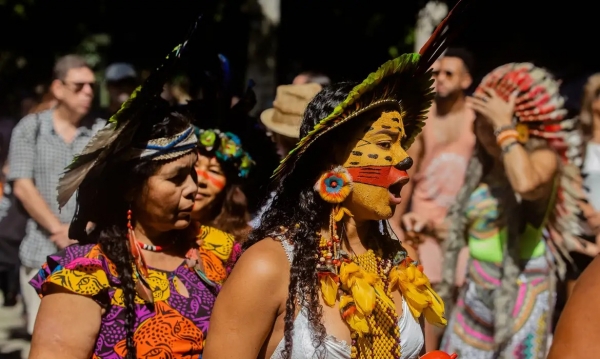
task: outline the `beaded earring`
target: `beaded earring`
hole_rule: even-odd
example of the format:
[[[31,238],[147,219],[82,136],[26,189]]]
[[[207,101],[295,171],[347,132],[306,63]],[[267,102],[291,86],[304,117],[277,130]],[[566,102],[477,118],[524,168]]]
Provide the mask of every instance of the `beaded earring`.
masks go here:
[[[339,166],[322,174],[313,188],[316,190],[324,201],[337,204],[341,203],[345,200],[352,190],[352,178],[349,172],[343,166]]]
[[[352,190],[352,178],[349,172],[343,166],[338,166],[333,169],[324,173],[315,184],[314,188],[319,194],[322,199],[329,203],[335,204],[330,214],[329,229],[331,237],[330,239],[321,236],[319,243],[319,261],[317,268],[323,298],[327,305],[333,306],[336,302],[339,285],[339,268],[341,264],[347,257],[343,255],[341,248],[341,241],[338,232],[337,222],[341,221],[345,215],[352,216],[349,210],[340,205],[349,195]]]

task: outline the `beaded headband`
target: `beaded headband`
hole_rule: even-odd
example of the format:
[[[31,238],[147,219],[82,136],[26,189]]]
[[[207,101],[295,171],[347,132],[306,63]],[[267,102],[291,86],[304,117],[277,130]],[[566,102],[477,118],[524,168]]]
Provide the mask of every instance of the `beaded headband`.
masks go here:
[[[222,162],[230,164],[238,170],[238,176],[242,178],[246,178],[254,164],[254,162],[249,154],[243,150],[241,142],[238,136],[230,132],[222,132],[217,129],[198,129],[197,127],[196,132],[198,135],[198,146],[209,152],[214,153],[215,157]]]
[[[152,160],[166,160],[179,157],[189,153],[196,149],[197,143],[197,138],[191,125],[185,130],[171,137],[161,138],[149,140],[146,144],[144,148],[132,148],[126,158],[127,159],[151,157]]]

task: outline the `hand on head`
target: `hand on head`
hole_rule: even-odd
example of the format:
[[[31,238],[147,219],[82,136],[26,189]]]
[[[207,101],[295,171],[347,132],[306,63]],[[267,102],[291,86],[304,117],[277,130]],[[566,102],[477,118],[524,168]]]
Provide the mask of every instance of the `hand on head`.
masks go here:
[[[493,124],[495,128],[497,128],[508,125],[511,125],[513,117],[517,95],[517,93],[512,93],[507,102],[499,96],[495,89],[491,88],[484,88],[482,93],[477,93],[470,97],[467,97],[467,105],[472,109],[484,117]]]

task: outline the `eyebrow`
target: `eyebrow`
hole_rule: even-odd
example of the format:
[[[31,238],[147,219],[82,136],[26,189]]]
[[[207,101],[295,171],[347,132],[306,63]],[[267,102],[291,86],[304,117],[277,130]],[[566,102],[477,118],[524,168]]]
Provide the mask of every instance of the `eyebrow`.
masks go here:
[[[374,135],[381,134],[385,134],[389,135],[393,137],[394,136],[400,136],[401,134],[401,132],[397,131],[395,131],[385,128],[382,129],[374,133]]]
[[[189,167],[185,165],[180,165],[176,167],[175,167],[170,170],[166,171],[162,171],[160,172],[164,175],[169,175],[178,174],[184,171],[188,171],[189,169]]]

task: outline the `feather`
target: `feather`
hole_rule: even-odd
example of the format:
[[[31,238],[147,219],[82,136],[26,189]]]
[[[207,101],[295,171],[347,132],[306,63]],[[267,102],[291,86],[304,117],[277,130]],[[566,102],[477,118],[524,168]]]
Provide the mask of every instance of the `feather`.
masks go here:
[[[144,114],[151,113],[162,100],[161,96],[165,82],[172,72],[174,65],[194,37],[201,15],[193,25],[183,43],[174,48],[166,58],[162,65],[157,68],[146,80],[142,86],[138,87],[121,107],[119,111],[109,119],[108,124],[93,137],[83,150],[68,166],[59,181],[58,188],[58,199],[59,208],[62,208],[86,180],[91,180],[88,175],[93,168],[117,156],[129,147],[143,120]]]
[[[431,36],[428,40],[421,48],[419,52],[421,56],[417,72],[422,73],[428,71],[433,64],[442,54],[448,46],[449,43],[459,34],[466,24],[465,18],[466,10],[470,1],[467,0],[459,0],[457,4],[456,4],[441,23],[436,28]]]

